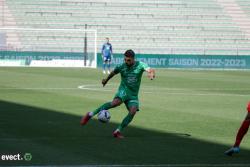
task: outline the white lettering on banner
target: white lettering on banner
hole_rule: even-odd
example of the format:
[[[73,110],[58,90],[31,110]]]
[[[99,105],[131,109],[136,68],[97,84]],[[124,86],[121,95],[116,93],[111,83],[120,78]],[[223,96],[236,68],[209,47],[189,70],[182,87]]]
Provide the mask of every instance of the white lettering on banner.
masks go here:
[[[242,59],[225,59],[225,63],[224,61],[225,67],[246,67],[246,60]]]
[[[168,57],[163,58],[157,57],[148,57],[150,58],[144,57],[139,57],[141,58],[136,58],[137,61],[141,61],[149,65],[149,66],[162,67],[178,67],[183,68],[181,67],[200,68],[249,68],[248,65],[247,59],[223,58],[225,57],[219,58],[195,58],[197,57],[191,58],[183,58],[175,57],[170,58]],[[124,59],[122,57],[112,58],[112,65],[116,65],[124,63]]]
[[[138,58],[137,60],[141,61],[149,65],[151,65],[158,66],[156,65],[161,66],[165,66],[166,64],[167,58]]]
[[[201,59],[200,66],[203,67],[222,67],[224,63],[222,60],[223,59]]]
[[[186,59],[174,58],[170,58],[169,61],[169,65],[172,66],[180,65],[183,66],[199,66],[199,62],[198,59]]]
[[[246,67],[246,60],[242,59],[223,59],[225,60],[221,59],[201,59],[200,66],[203,67],[242,67],[240,68]]]
[[[124,60],[123,58],[113,58],[112,60],[112,64],[117,64],[115,65],[121,64],[125,61]]]
[[[141,61],[149,65],[149,66],[153,65],[154,66],[166,66],[167,58],[138,58],[135,60]],[[124,61],[124,59],[122,58],[113,58],[112,61],[112,63],[117,65],[118,64],[122,64]]]

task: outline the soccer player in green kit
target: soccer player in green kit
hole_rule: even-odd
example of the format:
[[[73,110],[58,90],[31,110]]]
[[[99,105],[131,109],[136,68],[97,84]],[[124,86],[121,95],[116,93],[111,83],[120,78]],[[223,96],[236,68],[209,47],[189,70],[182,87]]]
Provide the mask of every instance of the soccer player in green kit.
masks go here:
[[[133,50],[127,50],[124,54],[124,63],[115,67],[115,69],[109,74],[107,78],[102,80],[102,83],[104,87],[110,79],[117,74],[120,73],[121,77],[121,82],[118,90],[112,102],[109,102],[105,103],[98,108],[92,112],[88,112],[84,117],[82,117],[80,124],[82,125],[86,125],[89,120],[95,115],[99,113],[102,110],[107,110],[118,106],[124,103],[129,112],[127,116],[124,118],[122,122],[118,127],[113,133],[114,138],[123,138],[123,136],[121,132],[133,119],[133,118],[138,110],[139,112],[139,104],[138,95],[141,82],[141,78],[144,71],[148,72],[148,78],[152,80],[155,78],[155,70],[151,68],[146,64],[142,62],[138,61],[135,61],[135,54]]]

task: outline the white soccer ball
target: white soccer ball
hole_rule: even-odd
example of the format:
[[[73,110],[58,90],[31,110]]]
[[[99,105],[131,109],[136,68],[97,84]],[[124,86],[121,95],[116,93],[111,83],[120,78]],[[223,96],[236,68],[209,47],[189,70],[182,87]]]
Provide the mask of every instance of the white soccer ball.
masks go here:
[[[111,116],[108,110],[103,110],[99,112],[98,115],[98,120],[103,123],[106,123],[110,120]]]

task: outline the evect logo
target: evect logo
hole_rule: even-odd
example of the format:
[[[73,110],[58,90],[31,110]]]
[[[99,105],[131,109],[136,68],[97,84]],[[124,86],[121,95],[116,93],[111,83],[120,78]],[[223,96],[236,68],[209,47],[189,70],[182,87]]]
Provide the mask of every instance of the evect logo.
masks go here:
[[[23,160],[23,159],[20,154],[10,155],[11,154],[7,155],[1,155],[1,160],[6,161],[18,161]]]
[[[32,155],[29,153],[25,153],[23,157],[22,155],[18,153],[19,154],[4,154],[6,155],[2,154],[0,157],[2,161],[20,161],[24,160],[29,161],[32,159]]]

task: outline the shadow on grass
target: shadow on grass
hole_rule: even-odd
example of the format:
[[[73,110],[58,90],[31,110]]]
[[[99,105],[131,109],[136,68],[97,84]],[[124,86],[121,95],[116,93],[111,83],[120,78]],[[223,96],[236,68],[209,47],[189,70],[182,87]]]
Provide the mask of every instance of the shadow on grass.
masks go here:
[[[80,117],[40,108],[32,107],[4,101],[0,101],[0,155],[11,154],[21,154],[22,157],[25,153],[32,153],[32,161],[0,161],[0,165],[73,165],[96,164],[152,164],[154,165],[161,164],[245,164],[250,163],[249,157],[250,151],[242,149],[239,155],[232,157],[227,157],[222,154],[229,146],[219,144],[206,142],[195,139],[188,135],[184,134],[178,134],[162,133],[150,130],[143,129],[130,126],[126,129],[125,134],[126,138],[122,140],[114,139],[111,134],[118,125],[113,123],[103,124],[95,120],[91,120],[87,126],[83,127],[79,126]]]

